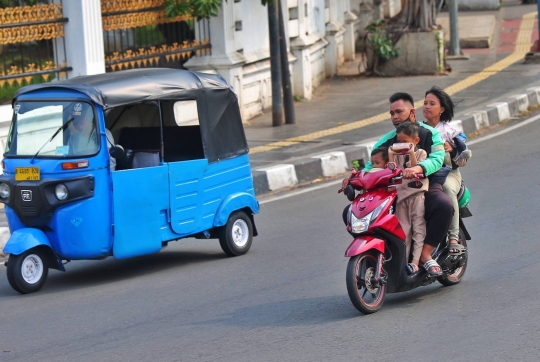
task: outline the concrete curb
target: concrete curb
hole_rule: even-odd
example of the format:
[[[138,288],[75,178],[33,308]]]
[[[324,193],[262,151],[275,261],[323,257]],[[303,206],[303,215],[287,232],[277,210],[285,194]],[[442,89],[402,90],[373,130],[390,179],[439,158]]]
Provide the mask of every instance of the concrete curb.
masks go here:
[[[367,162],[373,146],[376,142],[367,142],[352,146],[348,146],[343,148],[325,153],[307,157],[288,164],[280,164],[256,169],[253,173],[255,192],[258,196],[275,191],[293,187],[298,184],[308,182],[320,178],[335,176],[343,173],[350,169],[353,160],[359,160],[362,164]],[[453,126],[468,135],[497,124],[523,112],[527,111],[531,107],[540,106],[540,87],[533,87],[489,104],[482,109],[467,112],[451,122]]]
[[[10,232],[8,227],[0,227],[0,261],[7,257],[7,255],[3,253],[3,250],[6,243],[10,236]]]

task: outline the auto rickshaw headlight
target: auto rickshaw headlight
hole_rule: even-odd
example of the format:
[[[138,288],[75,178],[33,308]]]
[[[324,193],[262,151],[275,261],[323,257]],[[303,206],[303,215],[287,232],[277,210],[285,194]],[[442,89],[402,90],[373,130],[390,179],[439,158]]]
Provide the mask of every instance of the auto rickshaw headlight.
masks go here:
[[[9,186],[5,183],[0,183],[0,197],[3,199],[8,199],[10,195],[10,190]]]
[[[57,184],[55,188],[55,195],[58,200],[62,201],[68,198],[68,191],[67,187],[63,184]]]

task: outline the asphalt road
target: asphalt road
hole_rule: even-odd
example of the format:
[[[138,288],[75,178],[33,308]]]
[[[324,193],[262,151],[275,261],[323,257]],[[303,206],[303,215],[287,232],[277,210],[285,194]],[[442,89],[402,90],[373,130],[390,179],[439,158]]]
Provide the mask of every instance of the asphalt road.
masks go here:
[[[156,255],[130,260],[79,261],[67,264],[67,273],[51,271],[48,282],[40,292],[22,297],[8,286],[5,267],[0,267],[0,361],[173,361],[439,361],[537,361],[540,355],[540,319],[538,304],[540,266],[537,221],[540,182],[536,175],[539,156],[540,120],[494,138],[472,145],[474,156],[462,173],[472,193],[472,217],[465,221],[472,236],[467,274],[461,284],[449,288],[436,284],[405,293],[389,295],[381,311],[364,317],[350,304],[345,287],[346,258],[342,256],[351,239],[340,221],[346,198],[337,194],[335,185],[264,204],[256,220],[260,234],[248,255],[229,259],[221,251],[216,241],[179,241]]]

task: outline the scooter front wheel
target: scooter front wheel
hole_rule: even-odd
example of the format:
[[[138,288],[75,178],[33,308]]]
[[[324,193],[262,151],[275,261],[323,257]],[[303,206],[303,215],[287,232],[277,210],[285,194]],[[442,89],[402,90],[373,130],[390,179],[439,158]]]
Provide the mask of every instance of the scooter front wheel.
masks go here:
[[[351,301],[356,308],[361,312],[365,314],[369,314],[377,312],[382,307],[386,294],[386,285],[381,285],[377,286],[373,285],[372,279],[375,274],[377,266],[377,256],[370,253],[364,253],[351,258],[348,263],[346,275],[346,281],[348,293]]]
[[[47,256],[41,248],[37,247],[26,251],[19,255],[10,254],[7,265],[7,275],[8,281],[13,289],[22,294],[26,294],[36,292],[41,289],[47,279],[49,266]]]

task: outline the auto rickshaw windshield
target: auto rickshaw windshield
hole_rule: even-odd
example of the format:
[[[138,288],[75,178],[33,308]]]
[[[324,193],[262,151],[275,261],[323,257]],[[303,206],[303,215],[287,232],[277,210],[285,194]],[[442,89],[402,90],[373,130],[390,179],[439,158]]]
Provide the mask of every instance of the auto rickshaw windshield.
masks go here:
[[[6,156],[28,156],[47,157],[78,157],[96,154],[99,149],[99,142],[96,119],[93,108],[89,103],[78,101],[19,101],[14,106],[14,112],[13,119],[9,133],[5,151]]]

